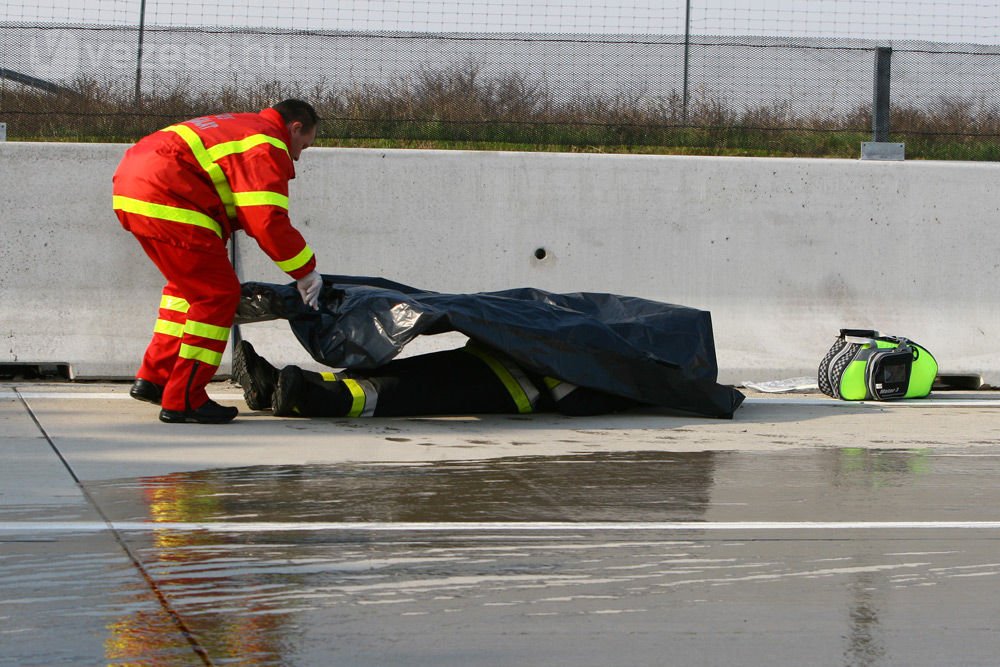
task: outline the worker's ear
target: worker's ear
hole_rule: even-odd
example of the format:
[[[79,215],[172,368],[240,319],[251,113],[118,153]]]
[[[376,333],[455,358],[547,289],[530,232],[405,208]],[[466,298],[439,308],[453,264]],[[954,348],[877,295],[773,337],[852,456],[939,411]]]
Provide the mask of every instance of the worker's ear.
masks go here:
[[[289,125],[289,130],[291,134],[301,134],[303,129],[303,125],[301,121],[292,121]]]

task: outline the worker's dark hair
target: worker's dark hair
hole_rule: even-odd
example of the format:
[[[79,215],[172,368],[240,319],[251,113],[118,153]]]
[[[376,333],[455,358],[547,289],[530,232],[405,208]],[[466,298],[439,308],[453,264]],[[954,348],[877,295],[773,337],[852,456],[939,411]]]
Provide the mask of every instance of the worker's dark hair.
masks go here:
[[[303,130],[308,132],[317,125],[319,118],[314,108],[307,102],[297,99],[286,99],[272,106],[282,117],[285,123],[289,124],[296,121],[302,123]]]

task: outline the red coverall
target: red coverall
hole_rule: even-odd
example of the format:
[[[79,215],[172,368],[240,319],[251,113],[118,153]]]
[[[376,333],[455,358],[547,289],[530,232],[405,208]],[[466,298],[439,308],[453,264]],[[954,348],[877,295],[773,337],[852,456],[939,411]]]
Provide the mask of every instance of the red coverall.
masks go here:
[[[288,149],[290,134],[279,112],[267,108],[259,113],[222,114],[194,119],[171,126],[145,137],[127,151],[113,178],[113,207],[123,227],[134,235],[166,279],[152,339],[136,377],[163,386],[162,408],[175,411],[196,410],[208,400],[206,386],[220,365],[240,296],[240,284],[227,254],[226,243],[235,229],[243,229],[283,271],[296,280],[312,272],[316,265],[314,254],[288,218],[288,181],[296,175]]]

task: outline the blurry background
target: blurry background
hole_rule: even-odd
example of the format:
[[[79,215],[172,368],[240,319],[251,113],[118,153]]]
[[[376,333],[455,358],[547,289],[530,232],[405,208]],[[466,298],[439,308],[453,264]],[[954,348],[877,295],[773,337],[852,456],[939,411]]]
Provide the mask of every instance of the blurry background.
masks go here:
[[[254,0],[242,6],[172,0],[29,0],[0,7],[0,116],[10,140],[130,141],[177,120],[214,112],[256,110],[292,95],[314,102],[324,119],[321,145],[858,157],[859,142],[870,140],[875,48],[891,47],[891,141],[906,142],[907,158],[1000,160],[1000,2],[911,0],[699,0],[663,2],[632,0],[529,2],[525,0],[375,1]]]

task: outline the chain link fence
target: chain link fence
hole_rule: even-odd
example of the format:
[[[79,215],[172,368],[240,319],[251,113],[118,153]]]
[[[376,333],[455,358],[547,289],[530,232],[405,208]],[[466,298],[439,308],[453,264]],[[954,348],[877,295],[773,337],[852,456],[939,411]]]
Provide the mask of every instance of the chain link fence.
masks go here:
[[[871,138],[874,58],[877,47],[892,47],[890,140],[907,143],[907,157],[1000,160],[1000,7],[996,3],[875,0],[691,0],[687,2],[552,2],[542,5],[515,0],[345,0],[334,5],[256,0],[245,6],[153,0],[131,2],[70,0],[56,4],[9,4],[0,10],[0,119],[7,124],[8,139],[130,141],[174,121],[220,110],[256,110],[289,96],[313,101],[324,118],[321,136],[326,143],[390,141],[398,145],[507,144],[526,150],[539,147],[735,154],[857,156],[860,142]]]

